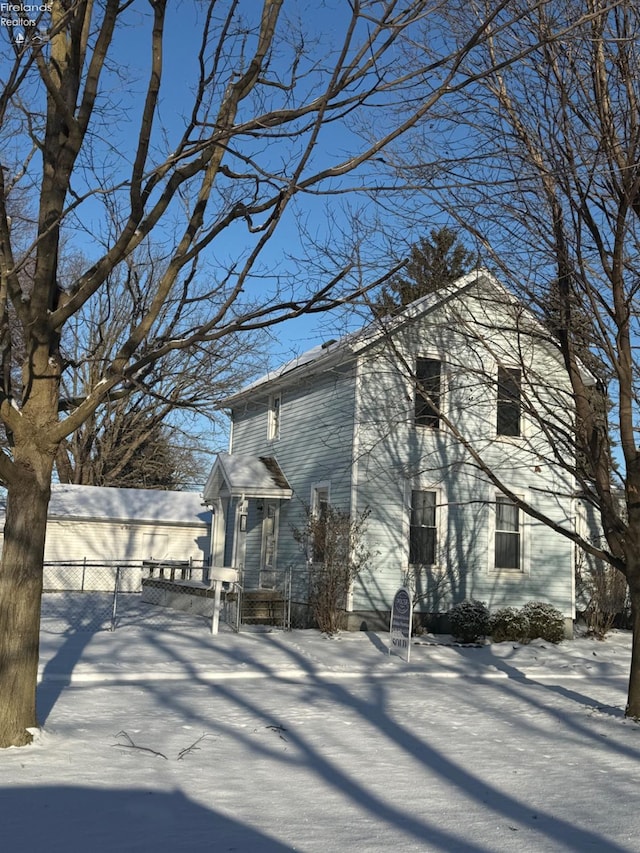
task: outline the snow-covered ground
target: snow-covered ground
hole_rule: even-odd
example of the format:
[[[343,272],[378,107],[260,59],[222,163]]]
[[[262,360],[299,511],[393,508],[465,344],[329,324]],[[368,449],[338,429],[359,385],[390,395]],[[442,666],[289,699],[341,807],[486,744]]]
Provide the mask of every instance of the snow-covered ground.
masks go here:
[[[602,643],[585,638],[555,646],[539,641],[527,646],[505,644],[463,649],[431,635],[413,640],[410,663],[388,655],[385,634],[355,633],[328,639],[312,631],[207,634],[204,629],[178,623],[171,629],[121,628],[113,633],[43,633],[40,711],[43,727],[32,746],[0,752],[0,851],[28,853],[251,851],[306,851],[310,853],[413,851],[600,851],[640,851],[640,726],[623,718],[630,653],[630,636],[619,631]]]

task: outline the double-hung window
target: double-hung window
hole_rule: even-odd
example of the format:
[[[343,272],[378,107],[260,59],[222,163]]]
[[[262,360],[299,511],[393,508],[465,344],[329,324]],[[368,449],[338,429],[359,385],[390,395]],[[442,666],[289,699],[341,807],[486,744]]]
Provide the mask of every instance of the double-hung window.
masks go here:
[[[521,541],[521,512],[517,505],[504,496],[496,496],[495,550],[495,556],[494,561],[496,569],[509,569],[520,570],[522,554]]]
[[[521,371],[516,368],[510,368],[498,367],[497,423],[497,434],[504,436],[521,436]]]
[[[274,440],[279,439],[280,435],[281,411],[281,403],[282,401],[281,394],[272,394],[269,399],[268,420],[268,440]]]
[[[431,491],[412,490],[410,532],[409,563],[413,565],[433,565],[436,561],[437,536],[436,513],[436,506],[437,492]]]
[[[421,426],[427,426],[435,429],[439,429],[441,393],[441,363],[439,359],[423,357],[417,357],[415,371],[415,424]]]

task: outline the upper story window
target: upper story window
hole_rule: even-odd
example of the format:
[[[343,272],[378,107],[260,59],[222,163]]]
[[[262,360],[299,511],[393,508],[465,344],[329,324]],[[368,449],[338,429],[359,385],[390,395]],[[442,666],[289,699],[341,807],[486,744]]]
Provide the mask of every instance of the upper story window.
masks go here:
[[[439,429],[441,389],[441,363],[439,359],[420,357],[416,358],[415,376],[416,383],[415,400],[415,424],[421,426],[427,426],[435,429]]]
[[[410,537],[409,550],[409,564],[414,565],[433,565],[436,561],[437,534],[436,515],[436,503],[437,495],[436,491],[429,491],[413,490],[411,501]]]
[[[280,393],[271,395],[269,399],[268,420],[268,424],[267,428],[269,440],[279,439],[280,435],[281,413],[281,405],[282,399]]]
[[[496,496],[495,550],[495,557],[494,561],[496,569],[521,569],[521,533],[520,508],[505,496]]]
[[[497,423],[497,434],[505,436],[521,436],[521,371],[516,368],[510,368],[498,367]]]

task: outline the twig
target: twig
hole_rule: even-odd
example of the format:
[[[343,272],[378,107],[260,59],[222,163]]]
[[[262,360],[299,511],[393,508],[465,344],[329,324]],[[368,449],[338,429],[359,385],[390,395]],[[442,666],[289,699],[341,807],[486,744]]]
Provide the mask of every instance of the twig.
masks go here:
[[[204,739],[208,736],[205,732],[201,737],[200,737],[189,746],[183,749],[179,752],[177,760],[182,760],[184,756],[190,753],[190,752],[199,750],[198,744]]]
[[[281,725],[269,725],[264,728],[277,732],[282,740],[287,741],[287,738],[284,737],[282,733],[287,731],[287,729]]]
[[[140,746],[135,744],[126,731],[121,731],[114,737],[124,737],[129,743],[118,743],[111,746],[123,748],[129,748],[150,753],[156,756],[161,757],[168,761],[167,756],[160,752],[146,747]]]

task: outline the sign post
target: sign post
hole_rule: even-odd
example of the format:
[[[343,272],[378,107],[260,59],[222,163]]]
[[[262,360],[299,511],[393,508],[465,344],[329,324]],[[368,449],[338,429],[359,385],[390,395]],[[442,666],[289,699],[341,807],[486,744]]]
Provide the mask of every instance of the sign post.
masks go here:
[[[389,653],[405,657],[409,663],[410,651],[410,644],[412,621],[412,603],[409,591],[403,587],[398,590],[394,597],[391,613],[390,628],[390,640]]]
[[[225,567],[210,567],[209,572],[209,580],[210,584],[214,589],[214,603],[211,626],[211,634],[218,634],[219,618],[221,607],[221,592],[223,583],[232,584],[237,584],[239,575],[238,570],[233,568]]]

